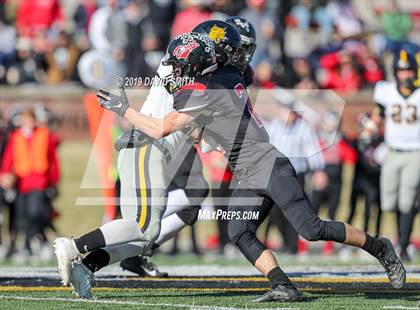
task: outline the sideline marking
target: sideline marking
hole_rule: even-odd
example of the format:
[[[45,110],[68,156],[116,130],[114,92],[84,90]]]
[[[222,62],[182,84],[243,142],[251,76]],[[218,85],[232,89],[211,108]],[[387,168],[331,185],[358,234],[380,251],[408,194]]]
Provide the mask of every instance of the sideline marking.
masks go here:
[[[56,297],[58,298],[51,297],[47,297],[43,298],[39,297],[32,297],[12,296],[0,295],[0,299],[7,300],[13,300],[36,301],[57,301],[79,303],[105,304],[124,305],[144,306],[157,307],[178,308],[201,309],[205,309],[228,310],[237,310],[242,308],[212,306],[189,304],[179,304],[155,303],[139,302],[125,301],[121,301],[106,299],[80,299],[64,298]],[[275,308],[281,310],[292,310],[298,308]],[[249,309],[256,309],[254,308],[246,308]]]
[[[131,277],[125,278],[112,279],[118,281],[138,281],[165,282],[169,281],[190,282],[206,282],[229,281],[252,282],[268,282],[267,278],[263,277],[248,277],[244,278],[240,277],[206,277],[200,278],[184,277],[155,278],[143,277]],[[322,283],[389,283],[388,278],[371,278],[349,277],[334,277],[330,278],[324,277],[291,277],[290,279],[295,282]],[[406,283],[420,283],[420,279],[414,278],[407,278]]]

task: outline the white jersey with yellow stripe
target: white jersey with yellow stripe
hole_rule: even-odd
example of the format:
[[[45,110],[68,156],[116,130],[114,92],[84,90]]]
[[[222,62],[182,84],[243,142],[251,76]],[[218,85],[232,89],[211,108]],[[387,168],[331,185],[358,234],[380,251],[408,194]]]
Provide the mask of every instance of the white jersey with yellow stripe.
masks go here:
[[[382,106],[385,112],[385,143],[391,148],[401,150],[420,150],[420,89],[416,89],[407,97],[402,96],[398,90],[396,82],[382,81],[376,84],[373,97],[375,102]]]
[[[174,110],[173,105],[173,95],[169,94],[163,84],[161,79],[163,79],[172,73],[172,66],[166,66],[161,63],[157,71],[157,75],[154,80],[156,81],[151,87],[145,102],[142,106],[140,112],[146,115],[158,118],[162,118]],[[175,158],[179,150],[187,138],[187,136],[180,131],[177,131],[161,139],[160,138],[160,143],[169,151],[172,158]]]

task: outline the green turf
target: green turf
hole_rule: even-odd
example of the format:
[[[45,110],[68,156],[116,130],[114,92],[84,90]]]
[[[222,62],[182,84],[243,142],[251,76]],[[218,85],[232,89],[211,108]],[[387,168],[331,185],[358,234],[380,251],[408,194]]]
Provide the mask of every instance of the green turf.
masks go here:
[[[419,295],[414,292],[409,294],[391,293],[352,293],[348,294],[332,293],[311,293],[305,292],[305,300],[298,303],[285,303],[281,302],[257,304],[249,302],[251,298],[262,292],[194,292],[179,290],[139,290],[137,291],[103,291],[95,293],[101,303],[72,302],[60,300],[44,300],[32,301],[7,299],[7,297],[58,298],[69,298],[76,300],[69,292],[56,291],[50,292],[13,292],[1,293],[0,308],[5,309],[40,309],[44,310],[51,309],[113,309],[122,308],[145,309],[175,309],[174,305],[185,305],[176,307],[176,309],[199,309],[203,306],[216,307],[230,307],[239,309],[254,308],[277,308],[312,309],[380,309],[385,307],[392,310],[401,306],[413,309],[420,307],[419,300]],[[105,303],[111,300],[122,304]]]

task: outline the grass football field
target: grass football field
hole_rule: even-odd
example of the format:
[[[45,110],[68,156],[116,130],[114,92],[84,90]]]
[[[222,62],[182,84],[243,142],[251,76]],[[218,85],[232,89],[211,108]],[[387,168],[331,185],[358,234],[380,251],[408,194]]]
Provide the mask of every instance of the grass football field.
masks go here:
[[[251,296],[262,292],[198,291],[163,289],[150,289],[120,290],[110,289],[112,290],[101,290],[96,292],[98,299],[90,301],[76,299],[71,297],[68,291],[55,290],[42,292],[38,291],[29,291],[3,292],[0,296],[0,309],[38,309],[42,310],[53,309],[119,309],[123,308],[138,309],[252,309],[256,308],[293,309],[414,309],[420,309],[418,298],[414,294],[358,292],[348,293],[330,293],[310,291],[305,291],[305,300],[298,303],[276,303],[254,304],[249,301]]]
[[[400,290],[394,290],[389,284],[385,274],[380,266],[375,262],[356,258],[349,262],[344,262],[337,258],[326,258],[319,256],[308,257],[302,260],[290,257],[277,256],[283,267],[297,287],[304,292],[304,301],[295,303],[276,302],[268,303],[252,303],[252,298],[263,293],[269,289],[269,283],[242,259],[227,261],[220,258],[213,259],[195,258],[185,254],[174,259],[168,256],[160,255],[153,259],[163,270],[169,272],[169,278],[141,278],[120,269],[117,265],[109,266],[97,273],[93,291],[96,298],[92,300],[84,300],[72,295],[71,289],[60,285],[59,277],[53,261],[48,266],[36,267],[5,265],[0,270],[0,309],[119,309],[123,308],[142,309],[326,309],[420,309],[420,267],[418,256],[415,264],[406,265],[408,273],[406,286]]]
[[[338,257],[329,258],[310,253],[307,257],[300,258],[277,255],[280,264],[300,289],[304,292],[305,297],[302,302],[294,303],[275,302],[258,304],[251,302],[252,298],[267,291],[269,287],[267,280],[259,275],[239,254],[229,259],[208,255],[199,258],[188,254],[173,257],[162,255],[153,258],[154,262],[170,274],[170,278],[161,279],[139,278],[115,265],[107,268],[97,274],[94,291],[96,299],[90,300],[80,299],[71,294],[71,289],[60,285],[55,261],[40,263],[33,262],[23,263],[0,263],[0,309],[126,309],[318,309],[420,309],[420,255],[415,256],[413,263],[407,266],[408,274],[407,287],[398,291],[391,288],[382,269],[376,262],[358,257],[357,253],[345,259]],[[77,236],[100,225],[102,220],[102,206],[83,206],[75,207],[75,202],[78,197],[99,197],[102,191],[95,189],[80,189],[81,180],[85,174],[85,170],[91,149],[91,143],[85,141],[64,141],[60,150],[63,177],[60,189],[61,195],[56,205],[61,215],[56,224],[61,235]],[[216,230],[214,223],[201,221],[196,228],[199,241],[203,247],[208,236]],[[393,217],[384,217],[383,234],[394,238],[395,227]],[[339,212],[339,220],[346,218],[349,189],[345,187]],[[363,221],[359,211],[355,225],[359,227]],[[181,235],[181,251],[186,239],[187,231]],[[350,184],[351,174],[346,173],[344,185]],[[420,220],[418,217],[414,230],[419,232]],[[274,242],[280,238],[272,233],[271,238]]]

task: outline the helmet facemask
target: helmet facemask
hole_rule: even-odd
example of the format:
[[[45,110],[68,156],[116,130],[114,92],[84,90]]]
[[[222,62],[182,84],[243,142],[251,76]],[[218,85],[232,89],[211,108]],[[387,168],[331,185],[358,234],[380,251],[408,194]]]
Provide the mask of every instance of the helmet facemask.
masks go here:
[[[414,59],[408,55],[408,54],[405,50],[401,50],[398,58],[394,58],[394,73],[395,79],[397,83],[398,88],[401,94],[406,97],[408,96],[415,90],[416,86],[415,87],[416,71],[417,65]],[[405,77],[398,76],[401,71],[410,72],[412,74],[405,74]]]
[[[244,73],[252,58],[255,51],[256,47],[255,43],[246,43],[242,40],[242,44],[235,54],[235,60],[234,65],[238,67],[242,73]]]
[[[395,76],[398,88],[402,94],[403,95],[407,97],[408,96],[415,90],[415,76],[416,72],[414,70],[408,69],[399,69],[395,71]],[[411,76],[408,76],[402,79],[398,77],[398,72],[401,71],[407,71],[405,70],[412,72]]]

